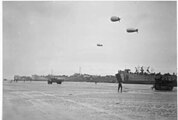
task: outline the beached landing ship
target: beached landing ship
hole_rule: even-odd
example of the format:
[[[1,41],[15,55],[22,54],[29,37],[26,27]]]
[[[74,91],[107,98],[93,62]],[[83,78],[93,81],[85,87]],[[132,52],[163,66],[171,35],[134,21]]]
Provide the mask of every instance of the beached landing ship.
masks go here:
[[[155,80],[155,75],[153,74],[146,74],[142,72],[143,73],[134,73],[130,72],[130,69],[125,69],[124,71],[120,71],[120,73],[123,83],[127,83],[140,84],[153,84]]]
[[[155,90],[172,90],[174,86],[177,86],[177,76],[175,75],[166,74],[162,75],[160,74],[158,78],[158,74],[154,74],[150,73],[151,74],[140,72],[142,73],[134,73],[130,72],[130,69],[125,69],[124,71],[120,71],[120,73],[123,83],[140,84],[153,84],[153,88],[155,88]]]

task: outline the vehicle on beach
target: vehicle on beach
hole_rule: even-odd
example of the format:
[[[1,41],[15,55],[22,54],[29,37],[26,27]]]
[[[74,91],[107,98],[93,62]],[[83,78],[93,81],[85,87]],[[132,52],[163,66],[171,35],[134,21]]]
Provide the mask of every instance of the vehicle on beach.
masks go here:
[[[174,86],[175,86],[176,77],[172,77],[170,74],[166,74],[162,75],[158,74],[160,75],[156,75],[155,78],[155,82],[153,86],[154,89],[155,87],[155,90],[161,90],[172,91]]]
[[[53,77],[54,78],[49,77],[51,78],[48,78],[48,84],[53,84],[51,83],[56,82],[58,84],[62,84],[62,83],[64,80]]]

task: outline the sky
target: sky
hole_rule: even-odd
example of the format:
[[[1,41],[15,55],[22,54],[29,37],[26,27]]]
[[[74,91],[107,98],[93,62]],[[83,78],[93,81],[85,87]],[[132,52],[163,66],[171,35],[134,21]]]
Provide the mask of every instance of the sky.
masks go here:
[[[176,1],[126,1],[128,2],[122,1],[89,1],[91,2],[83,1],[49,1],[31,1],[27,2],[19,1],[4,1],[2,6],[3,8],[3,60],[3,78],[13,78],[14,75],[26,75],[30,76],[34,74],[43,75],[53,74],[58,75],[71,75],[75,73],[83,73],[95,75],[114,75],[118,70],[131,69],[134,73],[135,67],[144,66],[145,70],[149,65],[152,72],[170,73],[177,72],[177,5]],[[127,33],[126,28],[138,28],[138,33]],[[121,18],[120,22],[111,22],[110,19],[113,16],[117,16]],[[98,43],[103,44],[102,48],[97,46]]]

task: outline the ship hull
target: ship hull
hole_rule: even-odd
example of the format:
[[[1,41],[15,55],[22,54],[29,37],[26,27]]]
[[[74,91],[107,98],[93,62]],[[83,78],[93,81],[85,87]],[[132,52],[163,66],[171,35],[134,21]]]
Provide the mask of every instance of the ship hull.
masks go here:
[[[123,83],[130,83],[135,84],[133,83],[138,84],[154,84],[155,79],[155,75],[145,74],[143,74],[129,73],[122,72],[120,73]]]

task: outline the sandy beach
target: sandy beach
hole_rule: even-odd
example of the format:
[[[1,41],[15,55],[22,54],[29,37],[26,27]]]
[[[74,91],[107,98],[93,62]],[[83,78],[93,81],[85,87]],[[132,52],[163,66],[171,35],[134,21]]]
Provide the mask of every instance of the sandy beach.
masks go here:
[[[175,86],[172,92],[164,91],[155,91],[151,89],[151,85],[125,84],[123,84],[123,93],[117,93],[117,83],[99,83],[73,82],[64,82],[60,85],[56,84],[48,85],[47,82],[16,82],[3,81],[3,120],[177,120],[177,89]]]

